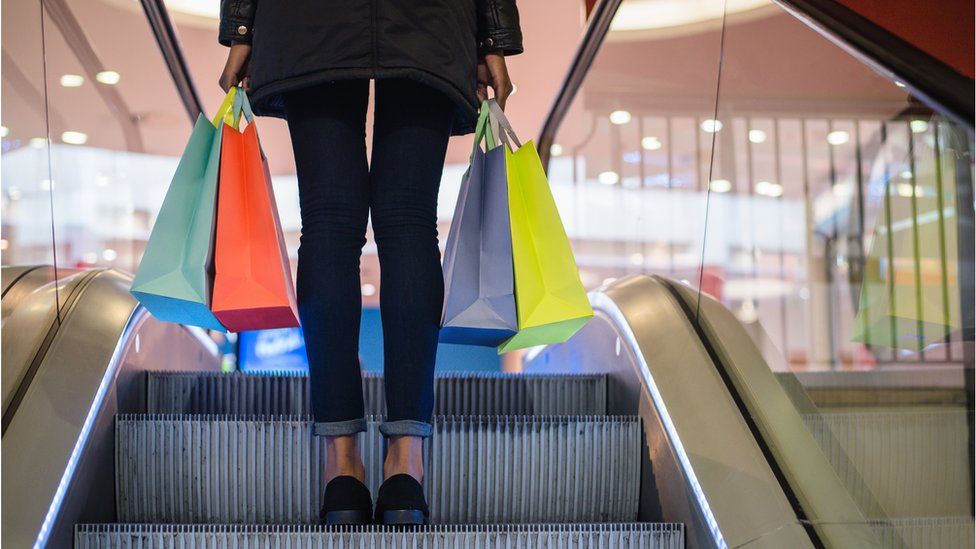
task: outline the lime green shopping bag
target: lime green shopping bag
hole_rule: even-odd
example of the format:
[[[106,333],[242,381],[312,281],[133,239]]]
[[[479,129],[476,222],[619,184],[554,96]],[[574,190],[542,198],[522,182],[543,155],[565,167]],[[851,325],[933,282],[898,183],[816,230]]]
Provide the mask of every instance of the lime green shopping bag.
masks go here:
[[[497,127],[496,134],[505,145],[508,180],[509,212],[511,226],[518,332],[498,347],[500,353],[533,346],[567,341],[592,318],[593,312],[579,276],[579,271],[563,226],[535,145],[530,141],[521,145],[498,105],[492,100],[490,106],[493,127]],[[509,142],[513,142],[518,148],[512,152]]]

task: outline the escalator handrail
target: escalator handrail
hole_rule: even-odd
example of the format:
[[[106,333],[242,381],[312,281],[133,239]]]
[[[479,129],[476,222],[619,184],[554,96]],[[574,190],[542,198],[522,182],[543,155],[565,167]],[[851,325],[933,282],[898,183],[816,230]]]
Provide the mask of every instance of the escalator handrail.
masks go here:
[[[834,1],[816,0],[773,0],[786,11],[873,68],[904,84],[910,92],[958,123],[973,131],[974,115],[973,79],[964,76],[928,54],[860,15]],[[538,140],[540,157],[544,166],[548,167],[551,146],[569,108],[576,96],[609,29],[611,23],[622,0],[598,0],[576,53],[546,117]]]
[[[911,93],[972,132],[974,115],[973,79],[961,74],[941,61],[863,16],[834,0],[772,0],[788,12],[866,64],[890,78],[904,84]]]
[[[191,126],[195,123],[198,117],[203,111],[203,106],[193,82],[192,78],[181,49],[178,38],[173,27],[163,0],[141,0],[141,4],[162,56],[179,95],[189,116]]]
[[[588,23],[572,61],[547,115],[538,140],[538,150],[543,166],[548,169],[550,154],[550,148],[568,110],[581,86],[610,27],[612,21],[622,0],[598,0],[592,11]]]

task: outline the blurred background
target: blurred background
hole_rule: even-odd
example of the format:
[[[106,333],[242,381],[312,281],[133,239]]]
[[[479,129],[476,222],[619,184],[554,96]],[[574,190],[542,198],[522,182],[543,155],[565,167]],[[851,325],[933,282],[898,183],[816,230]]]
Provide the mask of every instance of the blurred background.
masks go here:
[[[543,138],[552,188],[577,256],[584,285],[591,289],[636,272],[671,276],[721,300],[744,323],[770,363],[779,370],[861,370],[918,365],[956,367],[963,362],[961,306],[974,281],[959,278],[973,258],[971,233],[960,234],[960,196],[971,216],[971,137],[913,97],[904,85],[873,70],[768,0],[623,0],[578,90],[570,99],[560,120]],[[136,0],[44,0],[3,4],[2,143],[2,250],[4,264],[54,264],[63,271],[98,266],[134,272],[192,124],[192,106],[211,114],[223,96],[216,83],[227,51],[216,43],[218,0],[166,0],[175,54]],[[508,113],[522,139],[537,138],[563,85],[596,2],[521,1],[525,54],[508,59],[516,89]],[[294,166],[285,122],[263,117],[258,124],[271,169],[290,256],[296,258],[300,224]],[[381,369],[378,300],[381,282],[372,238],[364,250],[361,288],[365,305],[362,355],[368,369]],[[939,45],[925,19],[896,30],[965,76],[973,77],[972,47]],[[443,177],[439,213],[442,245],[447,233],[471,137],[452,138]],[[518,369],[517,355],[500,361],[492,349],[444,349],[441,367],[464,361],[465,368]],[[280,366],[282,351],[295,351],[301,340],[293,333],[254,335],[241,354],[272,357]],[[168,60],[174,58],[188,71],[174,83]],[[971,31],[952,34],[972,46]]]

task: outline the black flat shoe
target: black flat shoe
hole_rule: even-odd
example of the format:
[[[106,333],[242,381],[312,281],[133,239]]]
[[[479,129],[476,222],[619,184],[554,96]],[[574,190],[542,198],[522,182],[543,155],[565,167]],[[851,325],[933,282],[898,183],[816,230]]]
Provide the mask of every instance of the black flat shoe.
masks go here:
[[[408,474],[397,474],[385,480],[379,489],[375,511],[375,522],[379,524],[394,525],[422,525],[428,523],[429,511],[424,495],[422,486],[418,481]]]
[[[332,525],[369,524],[372,518],[372,502],[369,490],[361,481],[351,476],[337,476],[326,485],[323,504],[320,514],[320,523]]]

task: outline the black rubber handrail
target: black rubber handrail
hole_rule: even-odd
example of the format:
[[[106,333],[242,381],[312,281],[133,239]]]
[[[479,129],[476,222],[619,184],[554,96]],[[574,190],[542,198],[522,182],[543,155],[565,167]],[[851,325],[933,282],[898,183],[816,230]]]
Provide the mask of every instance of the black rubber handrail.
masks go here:
[[[909,91],[955,122],[973,131],[974,107],[974,80],[959,73],[945,64],[860,15],[832,0],[773,0],[785,10],[869,66],[890,78],[904,84]],[[570,105],[576,96],[604,39],[621,0],[600,0],[594,10],[569,70],[546,117],[538,140],[540,156],[544,166],[548,166],[550,147]]]
[[[204,111],[176,35],[163,0],[141,0],[142,7],[175,86],[190,118],[191,125],[195,123],[199,115]]]
[[[863,16],[833,0],[772,0],[792,15],[882,74],[905,85],[910,92],[955,122],[972,131],[974,115],[974,80],[958,72],[944,63]]]
[[[538,141],[538,151],[544,167],[548,168],[550,149],[556,133],[579,89],[608,31],[612,20],[622,0],[599,0],[593,9],[581,41],[547,116]]]

